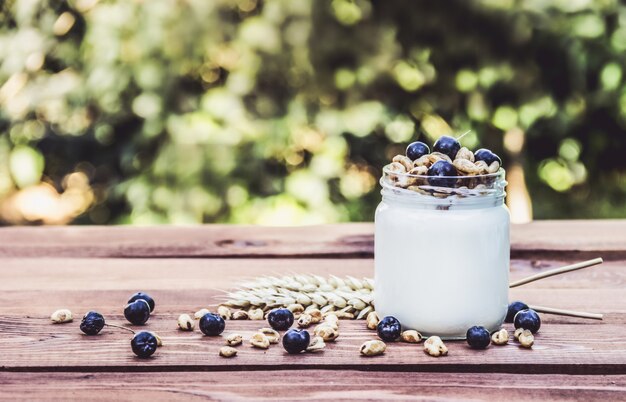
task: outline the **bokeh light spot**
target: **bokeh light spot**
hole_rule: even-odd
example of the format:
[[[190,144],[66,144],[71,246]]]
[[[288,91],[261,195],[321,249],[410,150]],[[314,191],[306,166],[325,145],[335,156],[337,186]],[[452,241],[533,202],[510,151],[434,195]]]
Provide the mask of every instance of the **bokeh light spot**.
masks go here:
[[[503,130],[508,130],[516,126],[518,121],[518,115],[515,109],[509,106],[501,106],[496,109],[492,119],[492,123],[497,127]]]
[[[473,71],[469,70],[461,70],[457,73],[455,82],[457,89],[462,92],[469,92],[475,89],[478,83],[478,77]]]
[[[559,147],[559,156],[566,160],[571,161],[575,161],[579,158],[581,151],[581,146],[580,142],[575,139],[571,138],[567,138],[562,141]]]
[[[12,150],[9,161],[10,171],[14,181],[20,189],[39,183],[44,167],[44,159],[42,154],[35,149],[27,146],[18,146]]]

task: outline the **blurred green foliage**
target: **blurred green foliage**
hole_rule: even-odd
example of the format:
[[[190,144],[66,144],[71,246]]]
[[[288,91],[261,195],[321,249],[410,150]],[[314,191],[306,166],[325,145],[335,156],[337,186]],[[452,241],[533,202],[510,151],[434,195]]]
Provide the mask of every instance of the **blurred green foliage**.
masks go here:
[[[536,218],[581,218],[626,217],[626,57],[626,7],[615,0],[483,0],[479,1],[309,0],[154,0],[150,1],[44,0],[7,0],[0,7],[0,218],[6,223],[168,223],[235,222],[272,224],[315,223],[371,219],[379,198],[377,182],[380,169],[411,140],[420,138],[432,143],[439,135],[473,129],[462,143],[471,148],[487,146],[503,156],[505,165],[522,165]]]

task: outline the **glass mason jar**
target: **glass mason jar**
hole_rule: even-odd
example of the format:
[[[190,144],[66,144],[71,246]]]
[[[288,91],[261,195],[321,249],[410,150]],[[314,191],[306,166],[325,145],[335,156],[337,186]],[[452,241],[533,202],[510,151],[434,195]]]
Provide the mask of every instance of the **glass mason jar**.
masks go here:
[[[395,316],[405,328],[418,330],[425,336],[437,335],[445,339],[464,339],[468,329],[476,325],[483,326],[491,332],[500,328],[507,313],[508,297],[510,246],[509,233],[510,219],[508,210],[504,203],[506,182],[504,169],[492,174],[446,178],[445,187],[429,185],[428,177],[392,172],[387,165],[380,180],[382,199],[375,214],[375,292],[374,299],[376,310],[381,318],[388,315]]]

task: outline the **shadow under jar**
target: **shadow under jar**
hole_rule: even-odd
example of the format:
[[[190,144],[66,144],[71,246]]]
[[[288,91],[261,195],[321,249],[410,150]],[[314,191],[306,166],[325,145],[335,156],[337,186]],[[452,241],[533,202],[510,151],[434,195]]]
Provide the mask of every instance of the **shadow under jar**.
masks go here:
[[[509,230],[510,224],[509,212],[504,203],[506,182],[504,168],[493,174],[447,177],[445,182],[431,180],[436,186],[430,185],[428,176],[394,173],[386,166],[380,181],[382,198],[375,215],[375,307],[380,317],[391,315],[397,317],[404,327],[417,330],[425,336],[437,335],[445,339],[465,339],[466,330],[475,325],[483,326],[491,332],[500,328],[507,313],[508,302],[510,246]]]

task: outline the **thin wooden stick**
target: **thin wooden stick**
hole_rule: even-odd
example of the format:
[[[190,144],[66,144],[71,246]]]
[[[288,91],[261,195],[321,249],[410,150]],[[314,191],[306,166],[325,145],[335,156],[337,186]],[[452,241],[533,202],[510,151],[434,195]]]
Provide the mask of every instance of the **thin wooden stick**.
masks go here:
[[[582,312],[560,309],[553,308],[541,306],[529,305],[529,309],[530,308],[538,312],[542,312],[543,313],[559,315],[575,317],[591,319],[602,320],[604,315],[594,313]]]
[[[603,263],[603,258],[596,258],[591,260],[585,261],[555,269],[550,270],[510,283],[509,287],[512,288],[545,278],[589,267]]]
[[[123,326],[112,324],[110,324],[106,323],[105,326],[121,329],[131,332],[134,334],[136,333],[135,331],[129,328]]]

